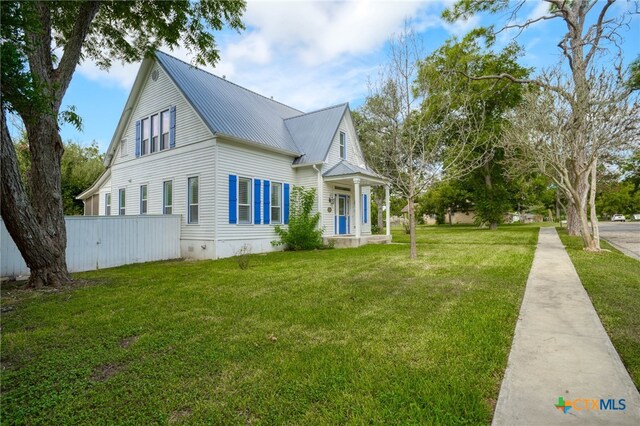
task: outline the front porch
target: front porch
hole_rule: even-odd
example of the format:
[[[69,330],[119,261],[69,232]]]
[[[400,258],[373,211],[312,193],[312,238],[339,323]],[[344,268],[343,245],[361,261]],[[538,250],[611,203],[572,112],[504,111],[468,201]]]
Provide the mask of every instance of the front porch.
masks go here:
[[[356,247],[367,244],[383,244],[391,242],[390,223],[390,210],[389,181],[372,171],[349,163],[343,160],[322,175],[322,189],[319,193],[319,201],[322,200],[323,223],[325,231],[323,236],[325,244],[331,244],[338,248],[345,247]],[[372,219],[371,215],[372,193],[372,187],[385,187],[386,235],[372,235]]]
[[[361,235],[359,238],[354,235],[336,235],[332,236],[323,237],[323,241],[325,245],[333,246],[335,248],[353,248],[368,244],[387,244],[391,242],[391,235]]]

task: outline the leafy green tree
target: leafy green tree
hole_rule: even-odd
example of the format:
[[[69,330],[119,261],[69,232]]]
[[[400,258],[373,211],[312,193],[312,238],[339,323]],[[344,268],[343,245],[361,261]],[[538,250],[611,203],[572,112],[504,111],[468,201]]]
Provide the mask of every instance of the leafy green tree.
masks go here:
[[[624,214],[628,216],[640,212],[640,192],[633,192],[633,183],[627,182],[618,182],[607,190],[599,193],[596,200],[598,211],[606,217],[610,217],[615,214]]]
[[[478,117],[477,121],[483,124],[477,131],[477,138],[484,142],[473,147],[473,156],[477,159],[485,157],[486,161],[464,178],[464,185],[470,192],[475,205],[474,211],[479,222],[488,224],[495,230],[511,206],[511,191],[503,164],[504,150],[501,145],[502,130],[508,123],[506,116],[521,100],[524,87],[507,80],[483,81],[468,79],[468,75],[502,74],[507,73],[518,78],[527,78],[531,70],[520,66],[517,61],[521,53],[520,47],[514,42],[499,52],[483,49],[473,35],[460,40],[449,40],[432,54],[421,62],[417,82],[418,86],[425,88],[430,103],[449,102],[454,109],[461,105],[470,105],[469,112]]]
[[[549,176],[563,192],[568,204],[568,229],[571,234],[580,233],[586,251],[600,251],[595,202],[597,164],[626,143],[637,140],[632,133],[637,133],[637,102],[629,98],[635,84],[623,84],[623,78],[616,64],[622,63],[623,54],[620,42],[625,29],[629,28],[629,16],[613,7],[615,0],[605,1],[590,0],[570,1],[545,0],[547,7],[542,15],[524,17],[526,0],[498,0],[494,1],[458,0],[443,13],[443,18],[450,22],[484,12],[502,15],[505,20],[498,31],[492,26],[474,31],[475,35],[481,35],[490,43],[494,42],[498,32],[512,30],[519,33],[541,22],[556,21],[565,29],[555,44],[561,59],[555,70],[547,70],[534,79],[520,77],[508,73],[466,74],[472,80],[509,81],[537,88],[539,92],[527,94],[526,105],[518,110],[513,122],[518,127],[510,137],[512,148],[518,147],[516,156],[523,168],[527,162]],[[635,77],[638,68],[631,70]]]
[[[83,204],[81,200],[75,198],[94,182],[104,170],[103,156],[99,151],[98,145],[94,142],[88,146],[83,146],[78,143],[68,141],[64,146],[65,148],[61,163],[61,192],[65,215],[83,215]],[[31,194],[28,176],[31,166],[31,161],[28,141],[24,132],[15,144],[20,172],[27,193]]]
[[[462,180],[448,181],[439,183],[426,192],[418,201],[420,207],[419,212],[419,216],[428,215],[436,215],[439,224],[446,222],[445,217],[448,217],[448,224],[452,223],[451,217],[454,212],[466,212],[473,208],[473,204],[471,200],[472,195],[464,184]]]
[[[640,55],[636,60],[631,63],[629,73],[629,77],[628,84],[631,90],[640,90]]]
[[[66,142],[65,149],[62,159],[61,168],[62,195],[65,215],[83,215],[83,204],[81,200],[77,200],[76,197],[90,186],[104,171],[103,156],[99,151],[96,141],[87,147],[74,142]]]
[[[320,212],[312,213],[316,197],[316,188],[306,188],[294,185],[290,199],[290,209],[289,222],[287,226],[275,226],[275,232],[281,239],[271,243],[275,246],[284,245],[286,250],[309,250],[318,249],[323,246],[323,242],[322,235],[323,231],[319,226],[320,216]]]
[[[195,64],[215,63],[220,57],[211,30],[221,30],[226,24],[235,29],[243,29],[240,18],[246,4],[240,0],[164,1],[98,1],[48,2],[4,1],[0,3],[1,92],[2,96],[1,133],[1,212],[4,223],[30,269],[30,286],[59,285],[70,280],[65,258],[66,240],[63,199],[61,195],[61,165],[64,147],[59,131],[59,122],[69,122],[79,127],[82,121],[73,109],[61,110],[62,101],[78,64],[84,60],[93,59],[106,70],[114,59],[130,62],[139,60],[162,46],[173,48],[181,45],[195,53]],[[10,113],[20,116],[26,129],[32,161],[28,178],[32,193],[30,198],[20,177],[17,156],[7,126],[7,117]]]

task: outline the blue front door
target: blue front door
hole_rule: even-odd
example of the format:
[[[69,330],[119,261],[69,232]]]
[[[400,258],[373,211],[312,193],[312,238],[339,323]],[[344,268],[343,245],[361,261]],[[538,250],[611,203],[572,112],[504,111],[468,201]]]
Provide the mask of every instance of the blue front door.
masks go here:
[[[337,214],[338,230],[338,234],[348,234],[349,228],[349,195],[338,195],[338,209]]]

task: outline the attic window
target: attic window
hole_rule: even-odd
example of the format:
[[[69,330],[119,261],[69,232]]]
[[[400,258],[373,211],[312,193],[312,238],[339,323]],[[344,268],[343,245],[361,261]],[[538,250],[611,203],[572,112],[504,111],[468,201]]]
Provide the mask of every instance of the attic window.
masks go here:
[[[339,140],[340,146],[340,158],[342,159],[346,159],[346,135],[345,133],[341,131],[340,134],[340,142]]]
[[[126,139],[121,139],[120,144],[120,149],[121,157],[123,157],[127,156],[127,148]]]
[[[153,81],[157,81],[159,76],[159,71],[157,70],[153,70],[151,76]]]

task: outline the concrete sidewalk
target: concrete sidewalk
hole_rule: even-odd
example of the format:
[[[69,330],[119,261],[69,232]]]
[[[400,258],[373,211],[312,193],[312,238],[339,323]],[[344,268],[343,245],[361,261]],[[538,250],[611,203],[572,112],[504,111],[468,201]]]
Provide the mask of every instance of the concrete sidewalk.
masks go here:
[[[493,421],[494,425],[620,424],[640,425],[640,396],[604,329],[554,228],[541,228],[536,253],[529,276],[504,379],[502,383]],[[597,410],[594,406],[600,407],[600,399],[615,400],[615,408],[621,408],[620,399],[624,399],[625,410]],[[573,402],[574,406],[565,413],[555,407],[560,397],[566,402]]]

